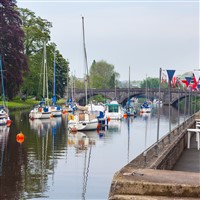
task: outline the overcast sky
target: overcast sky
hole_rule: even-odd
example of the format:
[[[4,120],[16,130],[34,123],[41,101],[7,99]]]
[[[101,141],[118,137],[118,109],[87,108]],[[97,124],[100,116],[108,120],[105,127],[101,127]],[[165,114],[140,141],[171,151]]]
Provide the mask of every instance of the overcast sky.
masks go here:
[[[78,77],[83,77],[84,73],[83,45],[81,16],[84,16],[86,46],[89,68],[94,60],[98,61],[103,60],[115,66],[115,71],[120,74],[120,80],[128,80],[128,68],[131,67],[131,80],[143,80],[146,76],[151,77],[159,77],[159,68],[166,69],[176,69],[176,75],[199,68],[199,1],[194,1],[180,2],[171,0],[171,1],[113,1],[96,2],[80,1],[63,1],[49,0],[45,1],[39,0],[17,0],[18,7],[28,8],[38,16],[52,22],[53,26],[51,30],[51,41],[56,43],[58,49],[65,59],[69,59],[71,72]]]

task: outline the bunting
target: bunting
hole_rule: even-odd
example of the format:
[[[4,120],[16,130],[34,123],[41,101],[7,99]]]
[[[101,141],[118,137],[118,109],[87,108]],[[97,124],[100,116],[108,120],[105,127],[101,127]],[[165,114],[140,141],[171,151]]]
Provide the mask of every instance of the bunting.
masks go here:
[[[177,85],[177,77],[175,76],[173,76],[171,83],[171,85],[174,89]]]
[[[188,85],[189,85],[187,80],[182,80],[182,82],[185,86],[184,85],[184,89],[187,89]]]
[[[171,83],[171,85],[173,88],[180,87],[181,83],[180,78],[176,76],[173,76]]]
[[[164,70],[162,73],[161,82],[163,84],[167,82],[167,76],[165,72],[164,74]]]
[[[166,70],[168,75],[169,83],[171,83],[173,77],[175,72],[175,70]]]
[[[186,81],[187,79],[188,84],[189,86],[192,79],[192,77],[185,77]]]
[[[200,73],[198,69],[198,71],[196,70],[194,71],[193,72],[193,76],[195,77],[196,81],[198,81],[200,77],[200,74],[198,73]]]

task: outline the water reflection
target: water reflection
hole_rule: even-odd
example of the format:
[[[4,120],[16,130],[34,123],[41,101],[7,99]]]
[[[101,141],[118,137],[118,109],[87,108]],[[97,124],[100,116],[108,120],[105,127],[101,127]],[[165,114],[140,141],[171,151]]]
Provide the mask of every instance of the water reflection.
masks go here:
[[[55,145],[57,129],[60,127],[62,120],[61,122],[61,117],[57,117],[59,118],[45,119],[39,119],[29,120],[30,125],[30,129],[33,130],[32,134],[36,133],[36,138],[34,138],[34,144],[31,144],[35,147],[33,148],[35,149],[29,150],[28,165],[26,171],[26,177],[32,178],[31,179],[31,186],[29,186],[30,191],[33,191],[28,194],[28,198],[39,197],[40,195],[45,193],[48,189],[48,181],[49,175],[52,175],[53,180],[54,179],[55,167],[57,163],[57,161],[55,158],[55,149],[56,143]],[[45,194],[44,196],[41,197],[45,197]]]
[[[139,115],[135,118],[131,117],[117,121],[111,120],[107,130],[98,132],[97,131],[79,132],[75,134],[69,133],[67,127],[67,116],[45,120],[37,120],[29,121],[28,112],[16,112],[11,116],[14,120],[10,128],[0,131],[0,133],[8,132],[0,135],[1,160],[0,193],[0,199],[100,199],[107,199],[110,185],[114,173],[133,159],[156,141],[157,117],[156,107],[151,114],[147,114]],[[168,131],[168,111],[163,105],[161,115],[160,138]],[[22,144],[16,143],[16,134],[21,131],[25,134],[25,139]],[[172,119],[176,117],[177,112],[172,109],[173,114]],[[5,134],[4,140],[1,138]],[[177,124],[172,123],[173,127]]]
[[[0,150],[1,148],[0,157],[0,176],[2,176],[3,168],[3,164],[5,151],[7,146],[8,137],[9,135],[9,131],[10,127],[8,127],[5,125],[1,126],[0,127]]]
[[[89,145],[89,139],[86,134],[85,134],[81,132],[69,132],[68,135],[68,146],[70,147],[72,146],[76,148],[77,149],[77,153],[79,153],[79,152],[87,149]]]
[[[30,119],[29,118],[30,128],[37,132],[38,136],[45,136],[50,130],[51,129],[53,128],[54,129],[50,131],[54,131],[53,134],[55,134],[55,128],[60,125],[61,125],[61,119],[59,116],[58,118],[46,119],[36,119],[32,120]]]
[[[121,120],[111,120],[109,123],[108,128],[110,133],[111,132],[115,132],[121,129]]]
[[[78,131],[79,132],[68,132],[68,147],[74,147],[76,150],[76,155],[83,153],[84,155],[83,172],[82,191],[81,196],[83,200],[87,199],[86,198],[87,184],[89,176],[89,171],[91,158],[92,152],[92,146],[94,146],[96,144],[94,136],[94,134],[97,135],[97,132],[95,131],[82,132]],[[90,137],[87,136],[90,135]]]

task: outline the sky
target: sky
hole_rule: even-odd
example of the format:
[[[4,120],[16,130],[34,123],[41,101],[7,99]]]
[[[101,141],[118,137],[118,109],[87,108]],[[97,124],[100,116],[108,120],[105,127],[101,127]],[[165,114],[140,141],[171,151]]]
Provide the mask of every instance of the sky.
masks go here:
[[[199,63],[199,32],[200,28],[199,15],[199,0],[182,1],[176,0],[167,0],[163,1],[159,0],[123,1],[118,0],[114,1],[105,0],[93,1],[44,0],[17,0],[17,7],[27,8],[35,13],[35,15],[52,22],[51,35],[51,42],[55,43],[58,49],[65,59],[69,61],[70,72],[77,77],[82,78],[85,71],[84,62],[82,28],[82,16],[84,17],[85,35],[86,46],[88,65],[90,67],[93,61],[99,61],[103,60],[110,64],[114,65],[115,71],[119,73],[121,82],[129,79],[129,65],[130,67],[130,75],[131,81],[136,80],[143,80],[147,77],[159,78],[159,68],[164,71],[168,69],[175,69],[177,75],[200,68]]]

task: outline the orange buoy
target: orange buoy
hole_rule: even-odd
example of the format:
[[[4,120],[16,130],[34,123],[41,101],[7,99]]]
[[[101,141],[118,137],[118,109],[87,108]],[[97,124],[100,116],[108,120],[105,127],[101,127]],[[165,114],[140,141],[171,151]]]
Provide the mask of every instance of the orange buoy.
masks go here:
[[[67,110],[63,110],[62,113],[64,114],[68,114],[68,111]]]
[[[22,143],[24,142],[24,134],[21,132],[17,134],[16,137],[16,141],[21,144]]]
[[[11,124],[11,121],[9,117],[8,118],[6,124],[8,126],[12,125]]]
[[[123,116],[125,118],[125,120],[128,116],[126,112]]]
[[[98,131],[101,127],[101,124],[99,123],[98,122],[97,129]]]
[[[71,129],[70,127],[70,132],[74,133],[78,132],[77,131],[76,127],[72,127]]]

